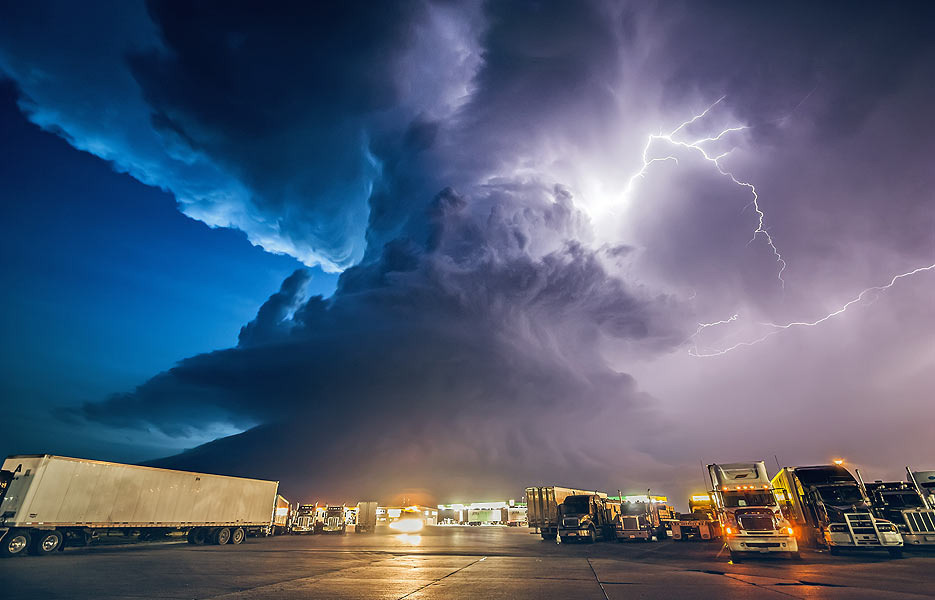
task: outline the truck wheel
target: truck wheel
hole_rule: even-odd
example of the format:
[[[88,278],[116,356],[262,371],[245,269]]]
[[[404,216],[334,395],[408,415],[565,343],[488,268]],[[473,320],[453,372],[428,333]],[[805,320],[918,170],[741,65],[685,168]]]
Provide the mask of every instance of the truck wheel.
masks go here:
[[[189,544],[194,545],[204,545],[207,540],[207,531],[204,529],[206,528],[198,527],[190,529],[187,535],[187,540]]]
[[[730,551],[730,557],[731,561],[735,563],[739,563],[743,562],[743,558],[739,552],[736,552]]]
[[[594,543],[597,539],[597,534],[595,529],[593,526],[589,526],[588,531],[588,543]]]
[[[31,534],[26,530],[20,530],[12,529],[4,536],[0,545],[0,556],[7,557],[22,555],[26,554],[31,544]]]
[[[789,553],[789,557],[793,560],[802,560],[802,553],[800,552],[791,552]]]
[[[840,555],[841,553],[840,549],[836,546],[833,546],[833,545],[828,547],[829,553],[834,556]]]
[[[888,553],[891,558],[903,558],[903,548],[887,548]]]
[[[231,529],[227,527],[221,527],[216,529],[213,533],[212,538],[212,543],[216,545],[223,545],[227,544],[230,540],[231,536]]]
[[[11,530],[3,539],[0,545],[0,556],[8,557],[24,555],[30,545],[31,537],[28,531],[22,530]]]
[[[238,528],[233,529],[230,535],[230,543],[235,545],[243,543],[246,537],[246,533],[243,528],[238,527]]]
[[[32,539],[32,543],[29,545],[28,552],[33,555],[42,556],[50,554],[61,548],[63,537],[60,531],[54,530],[41,530],[36,532]]]
[[[544,532],[540,534],[540,535],[542,539],[547,541],[549,540],[553,540],[554,542],[555,536],[554,534],[550,534],[546,532]]]

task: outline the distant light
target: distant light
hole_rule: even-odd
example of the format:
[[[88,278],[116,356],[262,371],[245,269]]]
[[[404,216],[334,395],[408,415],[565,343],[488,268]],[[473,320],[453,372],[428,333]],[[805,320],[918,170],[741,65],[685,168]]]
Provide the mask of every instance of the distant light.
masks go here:
[[[389,525],[391,529],[405,533],[412,533],[420,531],[423,529],[423,524],[422,520],[408,518],[395,521]]]

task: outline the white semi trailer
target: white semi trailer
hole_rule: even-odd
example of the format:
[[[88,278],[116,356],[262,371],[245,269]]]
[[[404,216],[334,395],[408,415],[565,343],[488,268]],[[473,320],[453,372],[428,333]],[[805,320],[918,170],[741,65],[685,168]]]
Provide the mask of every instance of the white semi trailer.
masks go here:
[[[279,482],[172,470],[50,455],[15,455],[7,458],[0,469],[0,556],[11,556],[26,553],[44,555],[62,549],[66,543],[85,545],[99,532],[113,530],[146,534],[185,530],[190,544],[241,544],[247,534],[267,534],[272,526]]]

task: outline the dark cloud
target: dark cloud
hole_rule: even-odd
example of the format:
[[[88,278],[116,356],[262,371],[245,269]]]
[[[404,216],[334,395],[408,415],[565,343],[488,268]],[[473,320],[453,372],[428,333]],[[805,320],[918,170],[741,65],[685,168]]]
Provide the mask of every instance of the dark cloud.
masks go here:
[[[449,488],[476,493],[500,490],[513,474],[491,475],[501,463],[529,463],[529,473],[544,473],[546,464],[573,477],[598,478],[600,458],[631,451],[640,434],[598,448],[584,431],[607,432],[603,419],[653,421],[656,417],[630,376],[611,370],[596,349],[603,336],[626,339],[656,354],[681,340],[655,298],[644,298],[607,272],[596,253],[581,246],[572,235],[580,216],[566,191],[532,187],[488,188],[486,198],[464,198],[449,189],[438,195],[426,215],[432,230],[425,240],[400,239],[386,245],[380,260],[345,271],[333,298],[314,297],[295,308],[305,274],[295,272],[243,330],[238,348],[190,358],[131,393],[84,406],[82,416],[122,427],[139,419],[170,433],[217,419],[270,423],[246,434],[161,463],[246,473],[279,456],[334,456],[302,475],[282,473],[284,480],[308,493],[324,487],[350,494],[355,491],[342,474],[355,464],[354,486],[368,480],[371,493],[393,493],[393,486]],[[532,254],[529,238],[555,233],[553,248]],[[589,472],[573,475],[583,462]]]

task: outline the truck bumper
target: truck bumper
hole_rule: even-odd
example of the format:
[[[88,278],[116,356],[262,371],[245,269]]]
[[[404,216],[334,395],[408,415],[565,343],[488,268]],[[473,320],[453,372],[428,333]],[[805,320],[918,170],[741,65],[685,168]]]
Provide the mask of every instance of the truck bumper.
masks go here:
[[[590,536],[589,530],[586,527],[581,529],[559,529],[558,534],[562,537],[582,538],[586,538]]]
[[[935,547],[935,533],[920,534],[910,533],[902,533],[902,537],[906,546],[918,546]],[[0,539],[2,539],[2,535],[0,535]]]
[[[756,552],[760,553],[781,552],[798,552],[798,547],[796,539],[790,536],[755,536],[733,535],[726,538],[726,542],[730,551],[735,552]]]
[[[628,540],[645,540],[650,538],[650,534],[648,531],[638,530],[620,530],[615,530],[616,539],[625,541]]]
[[[882,532],[879,539],[874,535],[862,534],[857,536],[856,545],[847,532],[826,532],[826,543],[829,547],[833,546],[844,549],[877,548],[890,548],[903,546],[903,537],[898,533],[892,533]]]

